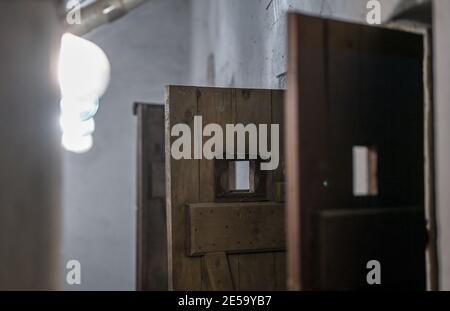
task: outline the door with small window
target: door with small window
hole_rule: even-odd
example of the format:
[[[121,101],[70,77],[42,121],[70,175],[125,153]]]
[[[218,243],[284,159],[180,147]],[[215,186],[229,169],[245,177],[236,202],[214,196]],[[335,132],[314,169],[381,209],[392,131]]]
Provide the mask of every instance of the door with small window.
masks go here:
[[[424,73],[428,72],[424,60],[424,36],[420,34],[325,19],[292,13],[289,17],[289,81],[285,111],[288,188],[288,288],[309,290],[410,289],[421,290],[426,288],[426,249],[432,247],[432,241],[427,243],[427,227],[432,226],[432,218],[425,208],[425,203],[431,209],[432,183],[430,177],[425,183],[425,172],[432,172],[430,158],[432,127],[430,120],[430,103],[424,93]]]
[[[282,290],[286,288],[285,265],[284,190],[283,131],[283,93],[279,90],[260,90],[179,86],[167,86],[166,91],[166,186],[169,277],[169,288],[175,290]],[[273,170],[262,170],[262,163],[267,163],[267,157],[260,153],[260,145],[253,149],[251,145],[256,142],[260,143],[261,126],[268,125],[267,150],[277,148],[279,163]],[[238,126],[255,125],[246,128],[245,150],[228,148],[227,141],[230,137],[227,133],[227,126]],[[189,130],[190,153],[191,158],[174,156],[172,148],[181,135],[177,128]],[[214,149],[214,159],[204,153],[206,144],[213,135],[223,143],[221,150]],[[271,124],[279,124],[279,136],[270,136]],[[187,150],[177,150],[182,153]]]

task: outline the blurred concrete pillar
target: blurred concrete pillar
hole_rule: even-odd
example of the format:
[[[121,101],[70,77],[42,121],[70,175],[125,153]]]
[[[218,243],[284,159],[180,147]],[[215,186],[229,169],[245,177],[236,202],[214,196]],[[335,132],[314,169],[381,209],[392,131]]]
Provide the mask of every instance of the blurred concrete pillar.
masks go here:
[[[0,290],[36,290],[57,288],[58,255],[60,194],[60,135],[58,125],[58,101],[59,93],[57,85],[56,68],[60,36],[60,24],[57,12],[57,0],[9,0],[0,2],[0,171]]]
[[[440,289],[446,291],[450,290],[450,184],[450,76],[450,37],[449,33],[450,25],[450,1],[446,0],[434,0],[434,34],[435,88],[435,127],[436,137],[435,141],[436,163],[436,196],[438,227],[438,241]]]

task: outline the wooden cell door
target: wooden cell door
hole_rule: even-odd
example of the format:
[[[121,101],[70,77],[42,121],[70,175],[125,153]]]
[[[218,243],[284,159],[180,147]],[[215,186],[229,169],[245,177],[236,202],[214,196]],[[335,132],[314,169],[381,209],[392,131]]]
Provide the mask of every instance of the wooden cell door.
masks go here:
[[[136,268],[136,289],[144,291],[155,290],[167,290],[167,252],[165,198],[165,150],[164,131],[165,127],[164,120],[164,106],[160,104],[134,103],[134,113],[137,118],[137,201]]]
[[[283,92],[278,90],[260,90],[174,86],[167,86],[166,91],[165,115],[166,129],[166,198],[168,236],[169,288],[175,290],[285,290],[285,248],[284,207],[282,194],[284,178],[282,160],[275,171],[260,171],[260,159],[237,161],[222,159],[174,159],[171,154],[171,144],[180,137],[171,136],[172,128],[178,124],[186,124],[190,128],[192,141],[194,140],[194,120],[195,116],[201,116],[203,127],[209,124],[218,124],[225,134],[226,124],[280,124],[280,140],[282,140],[282,116]],[[283,145],[280,141],[280,159],[282,159]],[[203,133],[202,127],[195,129]],[[242,176],[239,182],[236,176]]]
[[[342,22],[295,14],[290,14],[289,19],[289,77],[285,119],[286,125],[286,168],[288,180],[288,262],[289,288],[311,290],[398,289],[424,290],[426,285],[426,255],[425,190],[424,172],[429,164],[429,141],[425,140],[428,108],[424,105],[424,41],[422,35],[396,30]],[[379,262],[381,281],[369,279],[373,261]]]

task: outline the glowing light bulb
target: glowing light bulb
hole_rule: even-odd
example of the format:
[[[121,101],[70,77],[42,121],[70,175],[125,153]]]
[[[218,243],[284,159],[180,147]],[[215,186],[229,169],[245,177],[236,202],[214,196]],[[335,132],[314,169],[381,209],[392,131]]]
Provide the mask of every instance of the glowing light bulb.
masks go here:
[[[91,135],[95,130],[95,123],[93,118],[85,121],[78,120],[80,119],[72,118],[70,115],[62,114],[60,118],[60,125],[63,132],[64,133],[72,136],[76,135],[80,136]]]
[[[110,65],[107,57],[100,47],[89,41],[80,37],[67,33],[62,36],[58,73],[61,90],[63,98],[68,98],[82,102],[88,102],[93,99],[100,98],[106,90],[110,79]]]
[[[93,144],[93,139],[92,135],[95,129],[95,123],[93,118],[99,108],[99,99],[105,92],[110,80],[110,64],[106,55],[99,47],[92,42],[68,33],[62,36],[58,73],[58,77],[60,85],[62,97],[60,104],[61,112],[60,125],[63,132],[62,145],[66,150],[78,153],[82,153],[90,150]]]
[[[78,101],[67,98],[63,98],[60,104],[61,114],[69,114],[73,116],[78,118],[82,121],[87,120],[95,116],[99,108],[99,99],[94,99],[90,101],[86,102]]]
[[[93,144],[93,139],[92,135],[78,136],[80,135],[72,135],[65,133],[63,133],[62,140],[62,146],[67,150],[76,153],[84,153],[88,151],[92,148]]]

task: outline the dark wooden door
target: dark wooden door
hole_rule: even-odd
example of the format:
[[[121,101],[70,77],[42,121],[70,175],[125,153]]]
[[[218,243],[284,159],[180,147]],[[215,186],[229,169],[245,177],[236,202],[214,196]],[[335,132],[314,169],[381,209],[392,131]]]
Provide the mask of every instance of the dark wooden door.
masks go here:
[[[136,270],[137,290],[168,290],[167,279],[167,242],[165,200],[165,166],[164,161],[165,153],[164,130],[164,106],[160,104],[148,104],[140,103],[134,105],[134,112],[137,117],[138,130],[137,149],[137,221]]]
[[[289,77],[286,107],[286,130],[288,189],[288,284],[291,289],[425,289],[425,249],[424,170],[423,39],[420,35],[399,31],[354,24],[294,14],[289,15]],[[381,266],[381,285],[368,285],[366,278],[368,273],[367,262],[377,260]]]
[[[282,114],[283,92],[275,90],[254,90],[176,86],[169,86],[166,90],[166,157],[168,248],[169,272],[169,288],[177,290],[285,290],[285,250],[284,205],[277,189],[281,189],[284,180],[282,160],[277,170],[262,172],[257,169],[257,161],[251,161],[247,163],[248,174],[253,176],[252,186],[245,190],[234,191],[228,188],[234,168],[242,164],[227,160],[187,159],[176,160],[171,156],[170,147],[177,137],[171,137],[171,129],[177,124],[186,124],[194,132],[194,116],[201,116],[204,126],[212,123],[220,125],[224,133],[226,124],[282,124]]]

